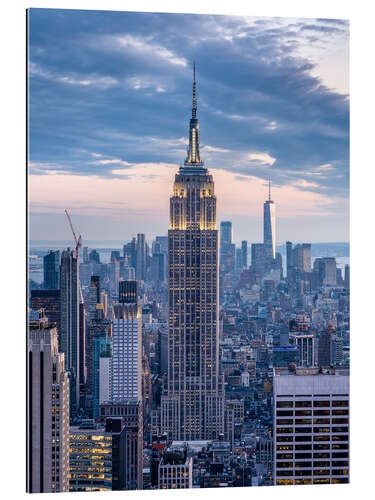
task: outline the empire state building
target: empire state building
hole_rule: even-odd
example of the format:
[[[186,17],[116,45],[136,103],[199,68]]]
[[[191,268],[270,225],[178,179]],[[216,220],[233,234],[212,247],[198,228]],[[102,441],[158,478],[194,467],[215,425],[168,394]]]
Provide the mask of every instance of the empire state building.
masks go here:
[[[193,97],[192,116],[190,120],[189,143],[186,160],[176,175],[170,205],[170,224],[168,234],[169,256],[169,324],[168,349],[168,374],[167,389],[161,400],[161,430],[173,439],[184,440],[215,439],[224,430],[223,417],[224,407],[222,378],[219,374],[218,299],[218,235],[216,215],[216,199],[213,179],[200,157],[199,144],[199,125],[197,116],[196,80],[194,64]]]

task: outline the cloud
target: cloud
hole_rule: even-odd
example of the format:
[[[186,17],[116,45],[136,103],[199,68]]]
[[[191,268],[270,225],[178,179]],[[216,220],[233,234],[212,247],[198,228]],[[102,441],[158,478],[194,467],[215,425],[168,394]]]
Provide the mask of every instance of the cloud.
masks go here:
[[[267,165],[272,166],[276,160],[276,158],[274,158],[267,153],[250,153],[247,155],[247,159],[255,164]]]
[[[349,102],[344,90],[336,91],[346,64],[335,54],[345,54],[348,44],[348,22],[339,20],[259,18],[116,12],[76,11],[30,9],[29,30],[30,83],[29,88],[30,173],[50,177],[84,178],[94,178],[117,182],[122,177],[133,176],[137,165],[179,165],[185,160],[191,107],[192,61],[197,59],[198,101],[198,116],[200,123],[201,156],[209,170],[218,166],[243,185],[256,178],[262,183],[270,176],[275,188],[293,187],[292,193],[314,196],[323,192],[334,201],[348,198],[349,148]],[[142,171],[142,166],[138,172],[151,182],[157,168]],[[331,68],[335,75],[330,75],[327,68]],[[324,27],[339,28],[327,31]],[[172,167],[169,179],[173,182]]]
[[[128,51],[143,55],[150,57],[163,59],[169,63],[174,65],[186,67],[188,63],[186,59],[178,56],[172,51],[161,45],[153,43],[146,38],[139,36],[135,36],[127,34],[120,35],[105,35],[97,41],[107,48],[124,51]]]
[[[221,148],[222,147],[217,147],[206,145],[201,148],[203,152],[210,152],[225,153],[229,153],[230,151],[229,149]]]

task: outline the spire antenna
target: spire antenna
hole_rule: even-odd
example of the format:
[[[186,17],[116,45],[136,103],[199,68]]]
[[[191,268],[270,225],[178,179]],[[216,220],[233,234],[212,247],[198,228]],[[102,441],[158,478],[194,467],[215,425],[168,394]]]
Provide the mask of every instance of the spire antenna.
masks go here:
[[[192,109],[192,118],[196,118],[197,108],[196,86],[196,68],[195,61],[194,59],[193,66],[193,90]]]
[[[270,176],[269,179],[269,201],[271,201],[271,185]]]

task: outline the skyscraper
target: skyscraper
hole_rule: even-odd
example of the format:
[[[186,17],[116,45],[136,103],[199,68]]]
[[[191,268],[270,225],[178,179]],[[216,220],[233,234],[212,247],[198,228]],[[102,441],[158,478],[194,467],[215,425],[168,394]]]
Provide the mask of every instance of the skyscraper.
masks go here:
[[[275,368],[273,380],[274,406],[274,469],[273,480],[276,485],[311,484],[349,483],[349,370],[341,369],[323,374],[316,368],[302,368],[293,372],[285,368]]]
[[[268,200],[264,202],[264,246],[265,256],[267,260],[275,259],[276,255],[276,250],[275,227],[275,203],[271,199],[270,179],[269,181],[269,196]]]
[[[193,97],[192,116],[190,121],[189,142],[186,160],[175,177],[173,192],[170,202],[169,257],[169,334],[167,394],[162,396],[161,409],[161,422],[162,432],[168,434],[174,439],[189,440],[214,438],[223,432],[223,409],[222,382],[219,373],[218,290],[218,235],[216,215],[216,199],[213,180],[200,157],[195,72],[194,66]]]
[[[142,368],[141,357],[142,329],[140,305],[138,304],[137,291],[137,281],[120,282],[120,302],[113,305],[114,320],[113,321],[113,351],[112,400],[115,402],[124,402],[130,400],[137,401],[141,401],[142,397],[141,390],[141,372]]]
[[[51,289],[55,290],[59,289],[59,274],[60,254],[60,250],[54,251],[50,250],[48,254],[46,254],[43,258],[44,282],[44,289]]]
[[[100,280],[99,276],[91,275],[90,285],[88,293],[88,320],[91,321],[96,318],[96,305],[101,303],[100,296]]]
[[[74,252],[69,249],[62,252],[60,270],[60,320],[59,343],[59,350],[65,354],[65,367],[70,375],[70,410],[73,415],[77,412],[79,404],[80,374],[79,364],[80,360],[79,349],[79,301],[80,303],[79,282],[78,259]]]
[[[220,225],[220,270],[225,273],[234,271],[235,266],[235,246],[232,242],[232,223],[229,221],[223,221]]]
[[[287,277],[289,277],[289,274],[290,270],[293,266],[292,259],[292,255],[293,247],[292,242],[288,241],[286,243],[286,261],[287,273]]]
[[[242,267],[245,269],[247,269],[248,254],[248,242],[245,240],[241,242],[241,246],[242,262]]]
[[[146,246],[145,235],[141,233],[137,234],[136,255],[136,279],[140,281],[146,279]]]
[[[55,325],[48,323],[48,318],[44,316],[44,310],[30,312],[29,320],[28,341],[28,435],[27,448],[28,452],[27,475],[27,491],[31,493],[54,492],[69,491],[69,471],[68,467],[69,453],[69,381],[67,373],[64,368],[64,354],[59,352],[57,331]]]

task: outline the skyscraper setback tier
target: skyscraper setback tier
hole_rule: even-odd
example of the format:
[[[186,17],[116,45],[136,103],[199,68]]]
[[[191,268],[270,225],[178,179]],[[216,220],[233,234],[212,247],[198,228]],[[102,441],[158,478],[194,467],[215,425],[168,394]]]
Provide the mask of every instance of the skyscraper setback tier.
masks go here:
[[[169,320],[168,375],[167,394],[162,396],[161,409],[161,421],[162,431],[174,439],[184,440],[213,439],[223,432],[223,402],[221,378],[219,374],[218,351],[219,347],[218,330],[218,234],[216,216],[216,201],[213,179],[200,159],[199,146],[199,127],[196,115],[197,110],[195,72],[194,70],[193,97],[193,108],[190,126],[188,155],[184,164],[176,175],[170,205],[170,227],[168,232],[169,250]]]

